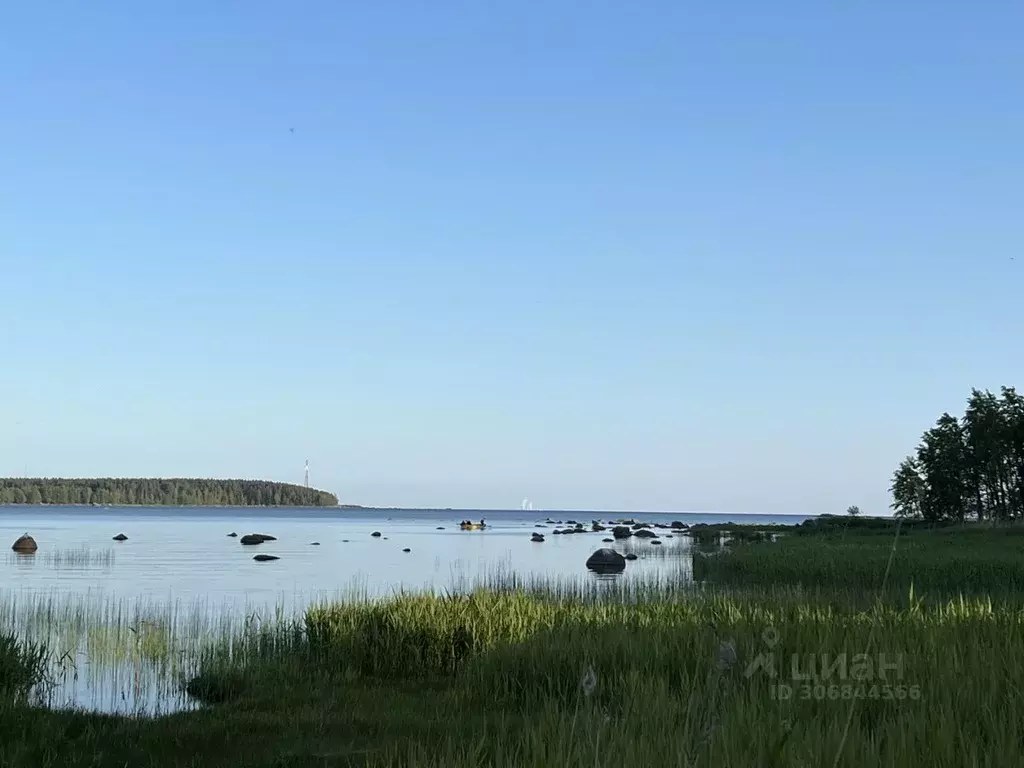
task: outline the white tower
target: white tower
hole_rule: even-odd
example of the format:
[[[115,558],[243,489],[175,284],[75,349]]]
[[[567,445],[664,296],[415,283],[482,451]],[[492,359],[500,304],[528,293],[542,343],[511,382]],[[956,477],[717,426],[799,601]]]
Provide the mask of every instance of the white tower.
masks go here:
[[[309,467],[309,463],[308,458],[305,463],[305,488],[309,488],[310,484]]]

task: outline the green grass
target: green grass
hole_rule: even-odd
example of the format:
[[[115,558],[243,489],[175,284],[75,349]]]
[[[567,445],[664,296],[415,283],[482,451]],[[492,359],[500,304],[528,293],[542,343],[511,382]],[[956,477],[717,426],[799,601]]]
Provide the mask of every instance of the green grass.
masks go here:
[[[695,557],[693,571],[696,579],[722,585],[786,584],[814,588],[821,587],[856,588],[869,595],[885,586],[904,594],[912,585],[919,593],[1024,595],[1024,527],[993,529],[972,527],[967,529],[901,530],[890,528],[882,533],[875,530],[829,530],[825,533],[781,536],[777,542],[731,548],[723,552]]]
[[[241,620],[193,607],[95,601],[67,607],[57,599],[0,608],[0,623],[17,615],[42,638],[67,621],[69,636],[94,637],[96,657],[112,663],[165,664],[179,684],[208,703],[202,709],[159,718],[129,718],[28,708],[24,694],[0,701],[0,766],[393,766],[473,768],[480,766],[818,766],[1016,765],[1024,736],[1019,681],[1024,679],[1024,599],[1013,557],[1021,554],[1024,538],[1013,531],[912,531],[898,540],[887,591],[877,591],[892,550],[892,536],[846,530],[782,537],[774,543],[747,542],[698,559],[695,569],[708,583],[688,584],[682,576],[608,584],[520,580],[503,573],[471,595],[397,595],[387,600],[352,599],[314,605],[297,621],[285,614]],[[20,688],[43,675],[45,649],[12,641],[11,652],[0,645],[0,670],[19,669]],[[885,680],[857,680],[858,654],[873,662],[902,660]],[[811,658],[834,673],[815,682],[793,679],[793,658],[798,672],[807,672]],[[154,621],[149,641],[134,639],[141,621]],[[850,675],[837,678],[834,661],[845,653]],[[791,686],[792,698],[779,700],[778,683]]]
[[[216,702],[207,709],[149,721],[9,708],[0,712],[0,732],[18,735],[0,744],[0,757],[6,765],[134,765],[609,766],[629,762],[645,765],[793,765],[806,764],[871,765],[1012,765],[1024,733],[1015,711],[1022,704],[1016,682],[1024,677],[1024,609],[980,599],[895,607],[881,602],[867,610],[850,609],[840,599],[769,589],[756,596],[701,592],[682,602],[669,594],[641,605],[618,601],[569,600],[543,595],[481,593],[466,599],[407,596],[376,604],[323,606],[309,613],[307,640],[290,627],[278,640],[235,660],[212,659],[192,687]],[[907,698],[886,700],[883,692],[856,700],[800,700],[781,702],[772,697],[772,679],[760,671],[747,676],[747,664],[769,649],[786,661],[794,654],[904,654],[903,677],[889,684],[907,686]],[[733,639],[737,661],[722,664],[721,643]],[[765,644],[766,629],[777,634],[775,645]],[[592,669],[594,688],[582,686]],[[789,664],[776,666],[787,677]]]
[[[49,656],[46,648],[37,644],[20,639],[12,633],[0,634],[0,705],[23,704],[27,702],[32,689],[45,684],[48,680]]]

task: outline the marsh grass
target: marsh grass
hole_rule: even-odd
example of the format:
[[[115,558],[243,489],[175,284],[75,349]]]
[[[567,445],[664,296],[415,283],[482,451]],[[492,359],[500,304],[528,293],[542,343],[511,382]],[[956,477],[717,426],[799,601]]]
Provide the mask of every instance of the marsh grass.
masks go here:
[[[251,706],[261,690],[315,686],[331,680],[338,688],[375,691],[382,700],[413,684],[421,699],[436,703],[435,726],[440,716],[460,724],[428,739],[406,732],[400,714],[374,725],[375,746],[360,757],[371,765],[618,765],[628,758],[649,765],[720,765],[869,764],[957,764],[961,753],[994,765],[1011,758],[1022,729],[1010,710],[987,705],[995,699],[1012,708],[1022,703],[1014,681],[1024,674],[1024,609],[1017,605],[967,598],[928,602],[908,593],[899,605],[882,600],[853,608],[843,593],[764,589],[732,594],[711,590],[690,591],[684,600],[668,591],[636,605],[624,594],[595,601],[587,594],[482,591],[468,596],[399,596],[371,604],[321,605],[308,611],[304,633],[296,632],[282,657],[269,652],[253,664],[206,669],[201,685],[223,706]],[[802,698],[788,661],[846,653],[901,658],[900,669],[878,685],[905,686],[904,696],[865,693],[860,699]],[[936,735],[936,723],[953,721],[976,738],[963,745]],[[762,670],[748,671],[752,661],[768,651],[778,660],[775,679]],[[781,702],[772,691],[780,679],[797,687],[795,698]],[[852,684],[834,673],[808,685]],[[593,685],[580,693],[591,673]]]
[[[115,553],[113,549],[93,550],[87,547],[69,549],[56,549],[44,550],[31,555],[27,555],[11,552],[7,552],[6,559],[8,565],[32,566],[39,565],[57,570],[64,569],[111,568],[115,563]]]
[[[46,648],[38,644],[22,640],[12,633],[0,633],[0,701],[6,704],[26,702],[32,690],[47,683],[49,668],[49,653]]]
[[[736,547],[712,556],[695,556],[693,563],[694,579],[725,585],[787,584],[808,587],[851,587],[867,591],[878,590],[884,585],[901,593],[913,586],[920,592],[953,595],[958,593],[1016,595],[1024,593],[1024,529],[1018,528],[987,531],[982,529],[952,530],[948,529],[900,531],[899,537],[892,527],[882,536],[874,528],[865,532],[839,529],[816,535],[783,536],[773,543]]]

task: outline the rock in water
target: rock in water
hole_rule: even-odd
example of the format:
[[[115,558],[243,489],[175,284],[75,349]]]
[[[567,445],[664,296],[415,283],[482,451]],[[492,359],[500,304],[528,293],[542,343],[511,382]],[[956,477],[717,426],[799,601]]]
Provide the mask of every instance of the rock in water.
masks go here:
[[[591,570],[601,573],[613,573],[620,572],[625,569],[626,558],[612,548],[603,548],[594,552],[586,561],[586,567]]]
[[[671,528],[676,529],[683,529],[688,528],[686,524],[682,522],[677,520],[678,521],[672,521]]]
[[[412,549],[408,548],[403,548],[402,552],[403,551],[405,553],[410,553]]]
[[[606,538],[601,541],[604,543],[613,543],[615,539],[611,538]]]
[[[271,541],[276,540],[276,538],[262,534],[248,534],[240,537],[240,543],[244,545],[253,545],[260,544],[266,541]]]
[[[112,540],[119,541],[125,541],[129,538],[125,535],[126,534],[120,533],[112,538],[114,539]]]
[[[280,559],[278,556],[271,555],[265,554],[261,554],[254,556],[254,560],[258,562],[274,561]]]
[[[612,530],[612,534],[615,539],[624,539],[629,538],[632,534],[631,530],[625,526],[615,526]]]
[[[312,546],[320,546],[320,542],[316,541],[309,544]]]
[[[654,539],[657,535],[652,531],[645,529],[641,529],[635,531],[632,535],[638,538],[643,538]]]
[[[638,559],[637,555],[633,553],[629,553],[625,555],[625,559],[630,561]]]
[[[236,537],[239,535],[235,532],[232,532],[226,535],[229,537]]]
[[[381,537],[382,534],[378,531],[375,531],[371,533],[371,537]]]
[[[12,551],[22,554],[28,554],[35,553],[38,547],[36,541],[27,533],[18,538],[12,546]]]
[[[541,543],[545,541],[545,537],[541,534],[537,533],[533,533],[531,537],[531,542]]]

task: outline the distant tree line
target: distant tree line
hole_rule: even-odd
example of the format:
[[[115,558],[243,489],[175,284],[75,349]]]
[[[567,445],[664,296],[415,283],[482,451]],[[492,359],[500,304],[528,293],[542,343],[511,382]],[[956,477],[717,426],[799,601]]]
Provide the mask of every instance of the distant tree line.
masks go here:
[[[30,479],[9,478],[0,480],[0,504],[48,504],[190,506],[336,506],[339,500],[333,493],[296,485],[266,481],[198,479]]]
[[[935,521],[948,520],[1010,521],[1024,519],[1024,397],[1010,387],[1002,387],[998,396],[988,391],[972,390],[964,415],[960,419],[944,412],[934,427],[925,432],[915,454],[906,457],[894,473],[890,489],[893,499],[892,507],[897,515]]]

